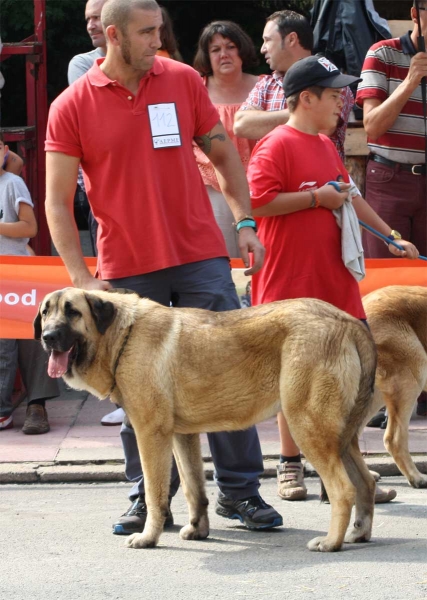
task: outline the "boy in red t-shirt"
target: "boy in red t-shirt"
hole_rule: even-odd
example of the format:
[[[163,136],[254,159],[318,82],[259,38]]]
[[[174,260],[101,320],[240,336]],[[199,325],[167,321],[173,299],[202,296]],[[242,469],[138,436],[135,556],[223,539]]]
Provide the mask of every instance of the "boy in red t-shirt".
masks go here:
[[[258,143],[254,150],[249,164],[248,175],[254,216],[259,217],[259,238],[267,250],[263,269],[252,278],[252,300],[254,305],[283,299],[307,297],[324,300],[360,319],[365,319],[358,283],[342,260],[341,231],[333,212],[342,206],[350,193],[349,176],[333,144],[328,137],[318,132],[334,130],[342,107],[340,89],[361,80],[340,73],[338,69],[324,57],[312,56],[296,62],[286,73],[284,85],[290,116],[288,123],[275,129]],[[280,412],[278,419],[281,442],[281,456],[278,468],[278,494],[285,500],[301,500],[307,497],[299,449],[293,440],[284,417]],[[401,238],[372,209],[359,194],[351,199],[357,217],[390,239]],[[409,242],[398,239],[405,250],[401,252],[389,244],[390,253],[417,259],[419,251]],[[378,489],[376,501],[388,501],[396,496],[393,490],[386,492]],[[329,181],[338,182],[339,191]]]

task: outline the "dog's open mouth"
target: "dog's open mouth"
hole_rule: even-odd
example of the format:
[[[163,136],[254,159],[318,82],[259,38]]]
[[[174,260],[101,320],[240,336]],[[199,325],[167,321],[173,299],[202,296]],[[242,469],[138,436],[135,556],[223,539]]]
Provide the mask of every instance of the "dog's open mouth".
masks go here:
[[[73,350],[75,350],[75,344],[67,351],[63,352],[52,350],[49,357],[48,368],[48,373],[51,378],[59,378],[63,376],[68,370],[70,365],[71,359],[74,355]]]

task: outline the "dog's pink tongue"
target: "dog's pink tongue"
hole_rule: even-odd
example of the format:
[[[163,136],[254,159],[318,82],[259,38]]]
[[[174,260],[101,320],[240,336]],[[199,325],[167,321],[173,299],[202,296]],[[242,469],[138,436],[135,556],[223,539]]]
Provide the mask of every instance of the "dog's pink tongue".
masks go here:
[[[68,360],[71,349],[69,351],[65,352],[52,351],[49,358],[48,367],[48,373],[51,378],[59,378],[63,376],[66,372],[68,367]]]

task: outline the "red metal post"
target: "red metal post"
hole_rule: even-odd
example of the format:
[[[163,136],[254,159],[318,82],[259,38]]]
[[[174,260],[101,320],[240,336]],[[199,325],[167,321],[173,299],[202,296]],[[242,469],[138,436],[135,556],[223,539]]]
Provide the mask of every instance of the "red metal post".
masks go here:
[[[46,220],[44,204],[45,204],[45,157],[44,148],[47,120],[47,64],[46,41],[46,0],[34,0],[34,28],[35,42],[41,44],[41,52],[33,57],[34,62],[33,67],[33,71],[35,78],[35,107],[36,145],[37,193],[37,215],[39,230],[35,246],[36,254],[51,255],[51,242]],[[27,82],[29,76],[27,62]]]

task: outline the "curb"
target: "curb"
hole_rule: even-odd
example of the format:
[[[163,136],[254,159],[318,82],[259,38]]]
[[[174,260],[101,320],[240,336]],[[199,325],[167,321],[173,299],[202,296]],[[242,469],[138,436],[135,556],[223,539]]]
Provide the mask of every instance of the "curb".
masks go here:
[[[123,460],[119,462],[74,464],[38,463],[0,463],[0,484],[67,483],[118,482],[126,482]],[[398,476],[402,474],[390,457],[382,455],[364,457],[369,469],[377,472],[383,477]],[[261,478],[275,478],[278,459],[264,459],[264,471]],[[427,455],[412,455],[413,460],[420,472],[427,474]],[[213,463],[204,461],[205,478],[211,480],[213,476]],[[317,473],[313,469],[306,472],[306,477],[317,477]]]

